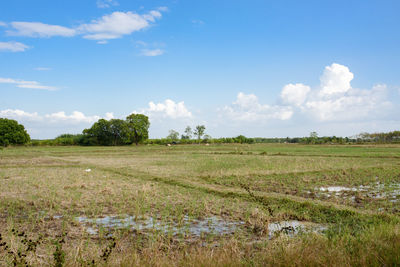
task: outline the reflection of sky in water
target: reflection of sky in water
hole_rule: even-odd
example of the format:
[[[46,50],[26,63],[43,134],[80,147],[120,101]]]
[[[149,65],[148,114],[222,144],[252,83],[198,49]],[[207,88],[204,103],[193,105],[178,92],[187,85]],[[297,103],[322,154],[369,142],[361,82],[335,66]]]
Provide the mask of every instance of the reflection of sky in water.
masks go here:
[[[269,223],[268,228],[268,232],[269,238],[272,238],[278,234],[283,233],[292,236],[301,232],[312,232],[319,233],[327,229],[327,227],[319,224],[316,224],[308,222],[303,222],[295,220],[290,220],[292,221],[283,221],[279,222]]]
[[[400,201],[399,197],[400,195],[400,183],[393,183],[387,184],[376,182],[375,184],[370,186],[362,185],[355,187],[331,186],[316,188],[316,190],[320,191],[320,194],[329,197],[333,195],[345,197],[346,192],[359,192],[363,194],[368,197],[375,199],[388,199],[392,202],[396,202]],[[354,200],[354,197],[351,198]]]
[[[215,234],[222,235],[234,233],[238,226],[244,224],[244,222],[230,222],[214,216],[202,220],[196,219],[191,219],[187,216],[184,216],[181,223],[173,222],[163,222],[150,218],[144,220],[140,220],[133,216],[120,217],[116,216],[107,216],[100,218],[95,218],[77,217],[76,219],[81,223],[92,225],[86,229],[89,234],[97,234],[97,227],[113,229],[155,230],[166,233],[179,234],[188,234],[199,237],[203,234]]]

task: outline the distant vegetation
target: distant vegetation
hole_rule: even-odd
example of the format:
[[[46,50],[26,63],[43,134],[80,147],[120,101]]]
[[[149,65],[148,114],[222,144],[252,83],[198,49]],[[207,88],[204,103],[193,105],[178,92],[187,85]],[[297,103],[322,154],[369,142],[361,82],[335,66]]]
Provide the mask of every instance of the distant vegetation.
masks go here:
[[[110,146],[129,145],[134,143],[137,145],[148,139],[148,131],[150,124],[148,117],[142,114],[131,114],[125,120],[117,119],[113,119],[109,120],[101,119],[94,123],[91,128],[85,129],[83,130],[82,134],[62,134],[54,139],[44,140],[32,140],[31,144],[35,146],[40,145],[70,145],[93,146],[93,145]]]
[[[192,129],[189,125],[185,128],[184,133],[180,135],[178,131],[170,129],[167,138],[152,139],[148,139],[150,123],[148,117],[142,114],[131,114],[125,120],[117,119],[113,119],[109,120],[101,119],[94,123],[91,128],[84,129],[82,134],[62,134],[54,139],[38,140],[31,140],[23,125],[14,120],[0,118],[0,146],[20,144],[30,144],[34,146],[71,145],[91,146],[95,145],[108,146],[116,146],[136,144],[155,144],[159,145],[176,144],[222,144],[237,143],[242,144],[265,143],[288,143],[311,144],[351,144],[374,143],[400,143],[400,131],[385,132],[377,133],[362,133],[352,137],[323,136],[321,137],[315,132],[311,132],[308,137],[265,138],[261,137],[250,138],[243,135],[232,137],[213,138],[205,132],[206,128],[204,125],[197,125]]]

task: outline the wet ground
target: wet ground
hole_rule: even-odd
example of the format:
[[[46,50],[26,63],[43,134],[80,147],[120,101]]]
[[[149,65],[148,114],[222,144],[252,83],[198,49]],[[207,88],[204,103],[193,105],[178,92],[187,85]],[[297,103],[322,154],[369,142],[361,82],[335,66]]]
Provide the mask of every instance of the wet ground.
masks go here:
[[[215,216],[202,219],[192,219],[185,215],[180,222],[163,222],[154,218],[140,219],[133,216],[106,216],[98,218],[77,217],[76,220],[84,226],[87,232],[92,235],[99,234],[100,228],[111,232],[117,229],[128,229],[137,232],[143,232],[154,231],[161,232],[165,234],[188,236],[198,238],[207,235],[211,235],[222,236],[234,234],[238,230],[244,230],[246,227],[246,223],[242,221],[229,221]],[[329,228],[327,226],[310,222],[292,220],[290,221],[272,222],[268,224],[268,238],[271,239],[282,234],[293,236],[302,233],[307,233],[311,232],[320,233]]]
[[[334,186],[330,186],[315,188],[314,194],[315,193],[317,197],[323,197],[327,198],[334,197],[339,197],[344,199],[348,199],[356,202],[360,199],[367,198],[378,200],[385,200],[389,201],[393,203],[400,203],[400,183],[384,183],[376,182],[375,184],[369,185],[362,185],[355,187]],[[308,192],[310,195],[311,193],[309,190]]]
[[[146,219],[137,218],[134,216],[106,216],[99,218],[76,217],[76,220],[85,226],[88,233],[91,234],[97,234],[101,228],[111,231],[115,229],[129,229],[135,231],[155,231],[162,232],[166,234],[200,237],[207,234],[222,235],[233,234],[239,226],[246,224],[241,221],[228,221],[214,216],[203,219],[192,219],[185,215],[180,222],[164,222],[151,217]]]
[[[293,236],[300,233],[310,233],[308,232],[321,233],[329,228],[328,227],[323,225],[314,223],[294,220],[290,220],[292,221],[284,221],[272,223],[271,222],[268,226],[268,234],[270,239],[276,236],[281,234],[285,234],[291,236]]]

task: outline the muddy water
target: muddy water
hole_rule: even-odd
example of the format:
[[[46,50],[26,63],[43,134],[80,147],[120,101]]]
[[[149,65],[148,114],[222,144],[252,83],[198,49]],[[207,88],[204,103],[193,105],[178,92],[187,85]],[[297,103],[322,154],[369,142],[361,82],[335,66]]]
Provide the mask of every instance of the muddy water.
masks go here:
[[[105,229],[109,230],[118,229],[130,229],[136,231],[157,231],[167,234],[188,236],[198,238],[204,235],[211,234],[222,236],[232,234],[240,227],[246,224],[242,221],[228,221],[215,216],[202,219],[192,219],[185,215],[180,223],[174,222],[163,222],[162,221],[152,218],[138,220],[135,216],[105,216],[100,218],[77,217],[76,220],[85,226],[87,233],[94,235],[98,234],[100,229]],[[328,228],[323,225],[307,222],[293,220],[289,221],[273,222],[268,225],[268,238],[271,239],[279,235],[284,234],[289,236],[293,236],[302,233],[321,233]]]
[[[126,216],[122,217],[118,216],[103,216],[105,217],[97,218],[77,217],[76,220],[86,226],[86,229],[89,234],[97,234],[100,228],[104,228],[109,230],[116,229],[129,229],[137,231],[151,230],[158,231],[168,234],[169,233],[175,235],[179,234],[200,237],[201,235],[208,234],[225,235],[234,233],[239,226],[245,223],[241,221],[236,222],[228,221],[214,216],[203,219],[192,219],[187,216],[184,216],[180,223],[174,222],[164,222],[151,218],[140,220],[133,216]]]
[[[328,229],[327,226],[322,225],[309,222],[298,221],[296,220],[293,220],[289,221],[284,221],[272,223],[271,222],[268,226],[268,234],[270,239],[276,236],[281,234],[285,234],[291,236],[293,236],[300,233],[307,233],[311,232],[318,233],[322,233],[323,231]]]
[[[376,182],[375,184],[369,185],[361,185],[357,187],[330,186],[317,188],[315,189],[319,195],[327,197],[335,196],[339,196],[343,198],[349,198],[353,200],[356,199],[349,193],[353,192],[357,192],[366,197],[377,199],[386,199],[393,203],[400,202],[400,183],[395,183],[387,184]]]

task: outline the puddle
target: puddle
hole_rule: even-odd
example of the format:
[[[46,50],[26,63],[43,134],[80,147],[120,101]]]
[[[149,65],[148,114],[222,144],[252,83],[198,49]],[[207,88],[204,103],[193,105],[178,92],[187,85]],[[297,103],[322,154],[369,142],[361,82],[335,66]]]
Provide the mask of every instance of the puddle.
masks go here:
[[[268,234],[270,239],[282,233],[283,233],[289,236],[293,236],[300,233],[308,233],[312,232],[316,233],[320,233],[328,229],[327,226],[322,225],[309,222],[298,221],[296,220],[293,220],[289,221],[284,221],[272,223],[271,222],[268,226]]]
[[[224,220],[224,219],[213,216],[205,219],[192,219],[185,215],[180,223],[174,222],[163,222],[154,218],[142,219],[138,219],[134,216],[104,216],[106,217],[97,218],[77,217],[76,220],[86,226],[86,231],[92,235],[97,234],[100,228],[104,228],[109,230],[118,229],[129,229],[139,231],[159,231],[168,234],[177,235],[181,234],[199,237],[205,234],[211,234],[222,235],[233,234],[240,225],[244,225],[244,222],[233,222]]]
[[[318,195],[326,197],[339,196],[342,198],[347,199],[355,200],[354,193],[352,194],[351,192],[359,192],[362,196],[374,199],[386,199],[393,203],[400,202],[400,183],[396,183],[386,184],[378,182],[369,186],[365,185],[361,185],[357,187],[330,186],[324,187],[314,188],[317,192],[317,197]],[[308,193],[312,193],[309,190]]]
[[[349,191],[357,191],[357,189],[355,188],[351,188],[339,186],[330,186],[328,187],[320,187],[319,190],[322,191],[334,192]]]

